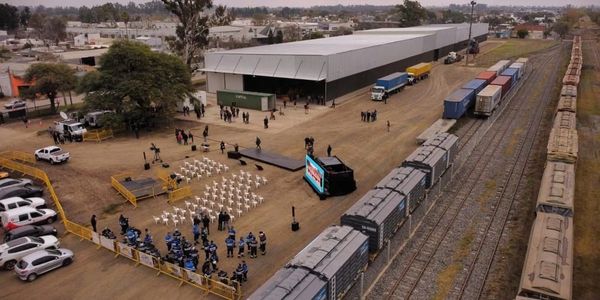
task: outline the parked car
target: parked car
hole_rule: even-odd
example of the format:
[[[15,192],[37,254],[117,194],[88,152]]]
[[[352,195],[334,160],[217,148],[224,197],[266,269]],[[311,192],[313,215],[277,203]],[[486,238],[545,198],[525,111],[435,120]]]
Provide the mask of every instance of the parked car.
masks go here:
[[[50,249],[57,249],[59,246],[59,242],[57,238],[48,234],[47,236],[37,237],[25,237],[10,241],[4,244],[0,245],[0,267],[11,271],[19,260],[27,255],[35,252],[39,250]]]
[[[64,162],[68,161],[70,157],[70,153],[61,149],[60,147],[54,146],[47,146],[49,147],[42,148],[35,151],[34,154],[36,160],[45,160],[53,164]]]
[[[5,189],[13,187],[18,187],[27,186],[33,184],[33,182],[31,179],[23,178],[17,178],[19,179],[11,178],[0,179],[0,191],[1,191]]]
[[[33,225],[26,225],[16,228],[5,233],[4,238],[4,242],[6,242],[17,239],[22,237],[26,237],[30,236],[37,237],[46,235],[50,235],[57,236],[58,233],[55,227],[51,225],[43,225],[39,226]]]
[[[60,267],[67,266],[72,263],[74,255],[72,251],[64,248],[58,249],[50,249],[38,251],[25,256],[16,264],[15,271],[21,280],[32,281],[36,279],[38,276]]]
[[[5,199],[11,197],[19,197],[26,198],[35,197],[39,197],[43,196],[43,189],[41,186],[31,185],[20,187],[10,187],[0,191],[0,199]]]
[[[43,198],[35,197],[28,198],[14,197],[4,199],[0,200],[0,212],[15,209],[21,207],[27,206],[37,208],[46,208],[46,202]]]
[[[19,99],[15,99],[5,104],[4,107],[6,109],[14,109],[26,107],[26,101]]]
[[[8,178],[9,174],[8,172],[0,172],[0,179]]]
[[[48,224],[52,223],[57,220],[57,216],[56,212],[50,209],[37,209],[30,207],[22,207],[0,213],[0,224],[6,229],[11,230],[18,227],[26,225],[41,224]]]

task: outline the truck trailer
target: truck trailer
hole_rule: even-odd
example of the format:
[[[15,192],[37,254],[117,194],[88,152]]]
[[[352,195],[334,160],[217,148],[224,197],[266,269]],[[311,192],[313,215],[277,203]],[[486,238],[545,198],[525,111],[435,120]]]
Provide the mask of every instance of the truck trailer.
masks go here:
[[[493,112],[497,106],[501,99],[502,91],[502,87],[498,85],[488,85],[482,90],[477,94],[476,99],[474,113],[476,115],[486,116],[490,116]]]
[[[416,83],[420,80],[424,79],[428,77],[431,71],[432,65],[431,63],[420,63],[418,64],[407,68],[406,71],[408,74],[408,83],[411,85]]]
[[[402,88],[408,83],[408,74],[405,72],[397,72],[392,74],[388,75],[377,80],[375,85],[371,91],[371,99],[375,101],[382,101],[388,99],[389,95],[398,92]]]

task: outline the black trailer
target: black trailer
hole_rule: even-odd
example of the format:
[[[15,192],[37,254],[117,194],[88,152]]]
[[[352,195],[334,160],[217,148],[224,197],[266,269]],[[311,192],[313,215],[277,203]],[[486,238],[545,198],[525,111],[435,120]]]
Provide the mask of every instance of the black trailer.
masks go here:
[[[386,241],[390,239],[399,227],[408,216],[407,209],[406,197],[396,191],[389,189],[372,189],[354,204],[341,218],[341,224],[350,226],[366,234],[369,238],[369,248],[370,252],[376,252],[383,248]]]
[[[351,227],[345,226],[331,226],[325,230],[306,247],[300,252],[288,263],[287,267],[302,268],[308,270],[312,273],[326,279],[328,283],[328,299],[341,299],[343,296],[351,287],[360,274],[366,269],[369,257],[367,236],[356,230]]]
[[[408,203],[409,210],[407,210],[407,214],[413,212],[418,206],[421,201],[425,198],[426,192],[426,174],[422,171],[413,167],[402,167],[393,169],[384,179],[382,179],[375,187],[379,189],[388,189],[393,190],[405,196]]]

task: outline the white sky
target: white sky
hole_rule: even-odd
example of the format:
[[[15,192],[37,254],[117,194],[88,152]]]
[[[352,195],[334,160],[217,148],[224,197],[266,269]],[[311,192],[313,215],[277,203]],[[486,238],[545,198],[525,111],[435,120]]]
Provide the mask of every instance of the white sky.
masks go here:
[[[403,0],[212,0],[216,4],[222,4],[230,6],[241,7],[268,6],[275,7],[279,6],[300,7],[304,7],[316,5],[335,5],[340,4],[345,5],[360,4],[383,5],[392,5],[401,3]],[[24,5],[33,6],[42,5],[50,7],[53,6],[90,6],[112,2],[118,2],[124,4],[132,1],[136,3],[141,3],[148,2],[148,0],[0,0],[0,3],[7,3],[13,5]],[[483,0],[478,2],[490,5],[517,5],[562,6],[569,4],[579,6],[594,5],[600,5],[600,0],[530,0],[526,1],[518,0]],[[419,2],[425,6],[438,6],[452,4],[466,4],[470,2],[469,0],[420,0]]]

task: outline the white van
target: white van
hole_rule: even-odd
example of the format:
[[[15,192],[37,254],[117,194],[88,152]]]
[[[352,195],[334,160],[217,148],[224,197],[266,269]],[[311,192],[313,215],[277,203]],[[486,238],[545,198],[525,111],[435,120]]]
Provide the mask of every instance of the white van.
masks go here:
[[[6,229],[13,227],[17,227],[25,225],[36,224],[49,224],[54,222],[57,218],[56,212],[50,209],[38,209],[31,207],[20,207],[15,209],[10,210],[0,213],[0,222],[2,226]]]
[[[47,204],[43,198],[35,197],[28,198],[14,197],[4,199],[0,200],[0,212],[11,210],[22,207],[45,208]]]

